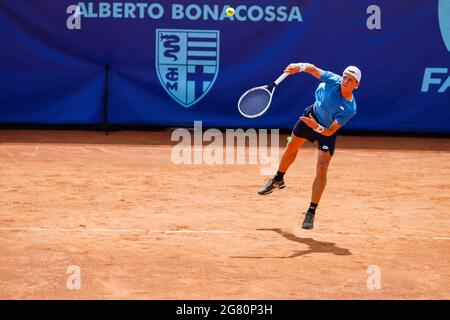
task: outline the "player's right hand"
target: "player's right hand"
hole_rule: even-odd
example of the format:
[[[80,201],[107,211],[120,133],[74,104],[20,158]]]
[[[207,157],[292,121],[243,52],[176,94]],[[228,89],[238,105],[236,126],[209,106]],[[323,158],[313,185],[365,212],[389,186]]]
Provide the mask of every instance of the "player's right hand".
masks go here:
[[[292,63],[290,64],[285,68],[284,72],[288,73],[290,75],[296,74],[296,73],[300,72],[300,68],[299,68],[298,64]]]
[[[316,130],[318,128],[318,124],[316,120],[310,115],[309,117],[301,116],[300,119],[301,120],[311,128],[314,130]]]

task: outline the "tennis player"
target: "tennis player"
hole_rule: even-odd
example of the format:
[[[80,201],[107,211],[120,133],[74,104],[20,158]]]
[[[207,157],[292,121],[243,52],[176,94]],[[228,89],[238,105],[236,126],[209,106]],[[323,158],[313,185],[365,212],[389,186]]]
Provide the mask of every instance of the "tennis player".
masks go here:
[[[301,72],[309,73],[322,81],[315,92],[315,103],[307,108],[294,127],[291,138],[283,155],[277,173],[258,193],[265,196],[275,189],[281,189],[285,188],[284,176],[289,167],[295,160],[298,151],[307,139],[312,142],[317,140],[319,149],[315,180],[312,187],[311,203],[306,213],[302,228],[307,229],[312,229],[316,210],[327,182],[327,171],[335,149],[337,132],[350,119],[356,114],[357,110],[353,91],[358,88],[361,78],[361,72],[356,66],[349,66],[343,72],[342,77],[329,71],[322,70],[311,64],[306,63],[288,64],[285,72],[291,75]]]

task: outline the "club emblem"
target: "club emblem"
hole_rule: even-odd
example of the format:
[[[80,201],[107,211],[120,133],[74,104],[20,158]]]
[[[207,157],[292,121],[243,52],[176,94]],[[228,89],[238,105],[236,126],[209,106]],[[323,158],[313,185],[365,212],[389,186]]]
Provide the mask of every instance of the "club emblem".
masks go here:
[[[219,43],[220,45],[219,31],[208,30],[156,29],[156,66],[158,77],[163,87],[166,91],[173,99],[184,107],[188,108],[200,101],[209,91],[212,87],[217,77],[219,69]]]

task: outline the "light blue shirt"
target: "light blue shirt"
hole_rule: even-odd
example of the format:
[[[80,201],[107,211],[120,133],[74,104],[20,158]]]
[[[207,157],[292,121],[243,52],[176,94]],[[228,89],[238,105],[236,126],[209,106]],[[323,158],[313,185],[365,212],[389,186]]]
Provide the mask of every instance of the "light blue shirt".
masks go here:
[[[341,96],[340,86],[342,81],[342,77],[329,71],[323,71],[323,72],[320,78],[323,82],[318,87],[315,92],[315,98],[316,98],[314,110],[320,124],[326,127],[330,127],[335,120],[342,126],[346,124],[346,122],[356,114],[357,110],[355,98],[352,95],[352,101],[349,101]]]

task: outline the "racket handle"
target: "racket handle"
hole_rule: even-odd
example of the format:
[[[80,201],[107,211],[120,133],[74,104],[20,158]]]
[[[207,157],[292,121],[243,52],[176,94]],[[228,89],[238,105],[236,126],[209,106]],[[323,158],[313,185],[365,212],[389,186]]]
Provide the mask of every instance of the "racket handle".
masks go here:
[[[274,81],[276,82],[274,82],[277,87],[289,74],[287,73],[283,73],[279,78]]]

